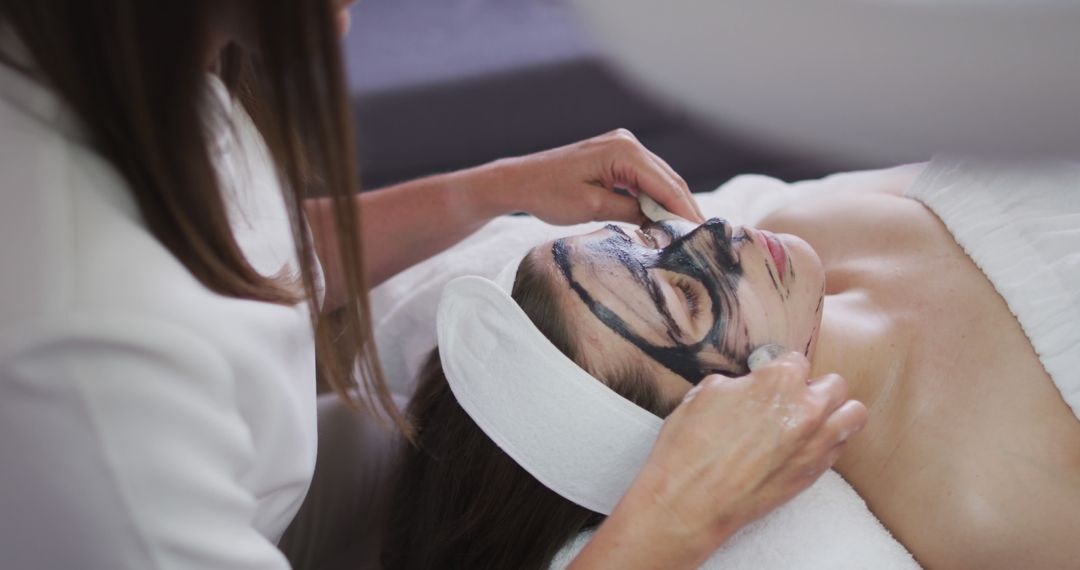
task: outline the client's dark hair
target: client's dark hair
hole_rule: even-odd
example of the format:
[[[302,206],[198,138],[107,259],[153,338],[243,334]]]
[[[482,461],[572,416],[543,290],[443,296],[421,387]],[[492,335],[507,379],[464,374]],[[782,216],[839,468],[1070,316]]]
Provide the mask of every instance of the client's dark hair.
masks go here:
[[[412,570],[455,568],[545,569],[561,546],[579,532],[599,525],[604,517],[567,500],[545,487],[504,453],[476,425],[457,402],[448,385],[436,350],[429,358],[420,375],[418,388],[406,412],[415,429],[415,446],[403,443],[381,560],[387,570],[405,569]],[[551,272],[546,275],[539,266],[541,262],[531,253],[520,264],[512,295],[542,333],[562,352],[579,364],[583,362],[575,338],[561,313],[554,308],[557,291]],[[643,408],[664,417],[675,405],[661,400],[654,382],[631,369],[599,379],[613,390]]]

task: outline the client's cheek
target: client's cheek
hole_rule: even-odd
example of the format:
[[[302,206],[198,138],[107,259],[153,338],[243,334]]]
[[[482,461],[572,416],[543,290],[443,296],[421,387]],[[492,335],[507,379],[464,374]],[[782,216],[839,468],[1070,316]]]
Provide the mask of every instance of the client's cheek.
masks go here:
[[[822,291],[804,295],[805,296],[798,305],[799,314],[792,316],[793,330],[791,335],[795,338],[788,344],[792,350],[803,352],[808,357],[812,356],[813,347],[820,325],[824,302],[824,295]]]
[[[812,355],[813,345],[821,321],[825,297],[825,276],[823,268],[813,251],[807,245],[808,257],[801,259],[800,270],[787,307],[793,340],[789,342],[790,349],[802,352],[808,356]]]
[[[753,279],[761,275],[754,275],[742,281],[738,293],[738,314],[741,327],[732,333],[739,335],[745,343],[754,347],[769,342],[782,342],[787,334],[785,307],[783,302],[767,285]]]

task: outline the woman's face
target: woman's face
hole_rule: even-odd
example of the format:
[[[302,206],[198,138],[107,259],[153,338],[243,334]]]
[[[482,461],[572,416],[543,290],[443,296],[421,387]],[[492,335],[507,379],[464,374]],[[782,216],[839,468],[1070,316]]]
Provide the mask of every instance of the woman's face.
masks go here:
[[[558,298],[591,358],[637,364],[642,357],[694,385],[710,372],[736,376],[747,372],[746,359],[754,348],[773,341],[810,356],[820,321],[825,276],[819,259],[807,243],[792,235],[777,235],[747,227],[734,227],[715,217],[699,226],[687,221],[671,220],[625,231],[614,224],[592,233],[557,240],[536,254],[549,255],[556,281],[568,286],[568,292]]]

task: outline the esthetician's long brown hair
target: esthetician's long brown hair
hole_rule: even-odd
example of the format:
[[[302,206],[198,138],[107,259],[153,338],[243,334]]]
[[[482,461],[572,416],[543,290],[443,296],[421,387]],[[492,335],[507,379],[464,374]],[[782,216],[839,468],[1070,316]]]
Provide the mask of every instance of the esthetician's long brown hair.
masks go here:
[[[345,400],[402,423],[382,377],[373,342],[354,194],[358,189],[350,121],[332,0],[0,0],[0,24],[9,25],[27,47],[34,64],[21,69],[53,90],[74,110],[89,134],[93,145],[127,181],[149,230],[206,287],[225,296],[284,304],[308,302],[316,335],[320,373]],[[210,22],[224,10],[235,10],[234,20],[254,30],[251,52],[232,44],[225,49],[218,67],[227,85],[254,118],[275,159],[291,219],[300,262],[300,276],[263,277],[246,260],[233,235],[209,151],[200,108],[206,95],[207,61],[212,45]],[[303,200],[313,187],[332,199],[340,261],[346,277],[347,299],[338,328],[329,327],[317,308],[314,247],[301,214]],[[333,345],[341,339],[352,339],[342,358]],[[359,359],[359,382],[351,364]],[[18,67],[8,56],[5,63]]]
[[[436,351],[427,361],[406,414],[414,426],[415,445],[402,444],[383,542],[382,562],[385,570],[439,570],[445,568],[539,570],[546,568],[564,543],[581,531],[598,526],[604,517],[564,498],[544,486],[506,454],[476,425],[452,395]],[[541,272],[534,256],[522,261],[512,295],[540,331],[562,352],[580,364],[584,363],[578,343],[555,301],[556,292],[549,272]],[[600,379],[614,391],[643,408],[663,417],[670,413],[678,402],[664,402],[652,380],[633,369],[614,369]]]

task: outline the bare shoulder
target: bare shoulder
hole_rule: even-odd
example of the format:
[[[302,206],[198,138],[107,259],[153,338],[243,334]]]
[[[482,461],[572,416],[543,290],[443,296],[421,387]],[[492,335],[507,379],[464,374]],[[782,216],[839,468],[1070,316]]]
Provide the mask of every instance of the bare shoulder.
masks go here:
[[[758,226],[774,232],[796,235],[810,244],[822,259],[826,266],[852,259],[881,259],[885,256],[908,255],[938,250],[953,243],[951,236],[934,214],[921,203],[882,187],[877,191],[844,190],[795,201],[763,218]]]

